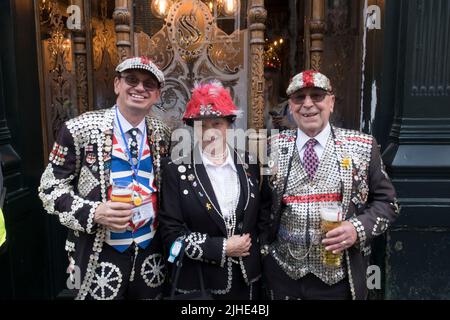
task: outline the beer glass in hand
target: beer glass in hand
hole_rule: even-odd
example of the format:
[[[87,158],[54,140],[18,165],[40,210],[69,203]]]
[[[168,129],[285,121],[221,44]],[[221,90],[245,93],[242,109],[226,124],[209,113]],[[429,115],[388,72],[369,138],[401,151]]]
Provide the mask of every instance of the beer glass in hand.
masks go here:
[[[133,191],[129,183],[127,182],[121,181],[117,181],[119,182],[113,182],[112,186],[111,197],[111,201],[116,202],[132,203],[132,199]]]
[[[340,226],[342,221],[342,207],[340,203],[334,203],[330,204],[326,204],[320,208],[321,222],[321,229],[324,237],[330,231],[335,228]],[[322,261],[325,265],[330,266],[339,267],[341,264],[342,256],[342,252],[335,254],[330,251],[325,250],[325,247],[322,243],[321,247]]]

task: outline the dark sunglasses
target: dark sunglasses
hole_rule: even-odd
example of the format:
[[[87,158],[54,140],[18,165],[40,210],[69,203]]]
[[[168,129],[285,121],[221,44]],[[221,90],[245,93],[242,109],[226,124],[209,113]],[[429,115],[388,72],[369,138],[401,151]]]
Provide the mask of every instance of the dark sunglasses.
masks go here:
[[[141,81],[140,79],[133,75],[127,75],[125,76],[119,75],[119,78],[123,78],[124,79],[126,84],[130,86],[135,87],[137,86],[142,82],[143,86],[146,91],[154,91],[158,89],[159,87],[158,83],[151,79],[145,80],[145,81]]]
[[[313,102],[320,102],[324,100],[327,95],[331,95],[332,93],[325,91],[322,90],[318,91],[313,91],[308,94],[295,94],[290,96],[290,99],[293,103],[298,104],[303,104],[307,96],[309,96]]]

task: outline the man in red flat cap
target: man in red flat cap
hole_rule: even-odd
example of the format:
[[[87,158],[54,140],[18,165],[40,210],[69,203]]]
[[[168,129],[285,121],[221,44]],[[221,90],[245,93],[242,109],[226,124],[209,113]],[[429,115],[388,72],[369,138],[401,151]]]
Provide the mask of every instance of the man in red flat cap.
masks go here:
[[[263,185],[261,216],[265,222],[265,231],[261,236],[264,281],[269,297],[273,299],[363,299],[367,297],[366,275],[373,238],[383,233],[399,214],[395,191],[389,178],[384,170],[377,143],[372,136],[355,131],[338,128],[330,125],[329,119],[334,107],[335,98],[330,81],[326,76],[316,71],[308,70],[296,75],[287,89],[290,111],[298,127],[294,130],[288,130],[272,137],[271,148],[276,147],[270,173]]]
[[[70,260],[68,286],[77,289],[77,299],[156,299],[162,297],[162,291],[165,281],[165,262],[162,256],[162,248],[157,231],[160,181],[160,159],[167,155],[170,133],[167,127],[157,119],[147,116],[154,103],[158,101],[161,88],[164,84],[164,74],[146,57],[133,57],[124,60],[116,68],[117,73],[114,83],[114,90],[117,96],[116,105],[109,109],[88,112],[66,122],[63,126],[51,152],[48,165],[40,180],[39,195],[48,214],[57,214],[61,224],[68,228],[66,247]]]

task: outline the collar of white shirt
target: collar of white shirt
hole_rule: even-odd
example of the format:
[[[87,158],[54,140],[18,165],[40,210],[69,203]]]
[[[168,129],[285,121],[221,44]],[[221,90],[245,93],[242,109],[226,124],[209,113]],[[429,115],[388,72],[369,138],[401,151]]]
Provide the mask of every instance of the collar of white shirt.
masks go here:
[[[124,134],[128,132],[130,129],[134,128],[126,119],[121,113],[117,105],[116,107],[118,112],[117,112],[120,123],[121,126]],[[145,117],[139,124],[136,128],[139,130],[139,134],[143,134],[144,133],[145,125]],[[114,121],[116,126],[119,127],[119,125],[117,121],[117,117],[114,117]]]
[[[235,171],[237,171],[233,160],[232,153],[232,152],[228,146],[227,149],[228,147],[227,157],[222,165],[215,164],[207,158],[207,157],[202,151],[201,154],[202,161],[205,167],[224,168],[228,166],[232,168]]]
[[[329,123],[327,123],[326,127],[317,135],[314,137],[310,137],[304,133],[301,129],[297,128],[297,138],[296,142],[298,150],[302,150],[309,139],[313,138],[316,139],[322,148],[325,148],[328,139],[331,133],[331,127]]]

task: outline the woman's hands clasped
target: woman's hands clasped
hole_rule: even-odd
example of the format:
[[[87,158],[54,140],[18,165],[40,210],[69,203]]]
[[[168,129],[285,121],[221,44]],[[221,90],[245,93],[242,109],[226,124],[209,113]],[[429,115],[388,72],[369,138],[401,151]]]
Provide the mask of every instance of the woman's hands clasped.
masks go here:
[[[226,240],[226,255],[232,257],[243,257],[248,256],[250,255],[251,239],[250,234],[246,233],[248,234],[238,235],[234,235]]]

